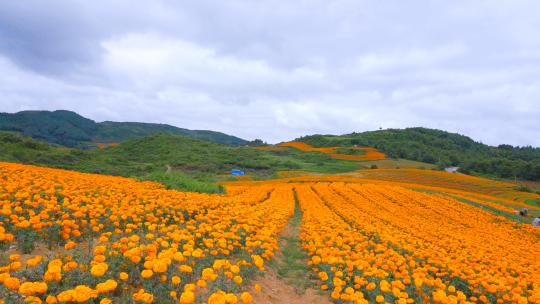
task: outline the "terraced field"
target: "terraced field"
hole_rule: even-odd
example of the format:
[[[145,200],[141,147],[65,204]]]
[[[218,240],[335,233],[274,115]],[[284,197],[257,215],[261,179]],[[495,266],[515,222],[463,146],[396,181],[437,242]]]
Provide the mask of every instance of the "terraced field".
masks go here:
[[[434,180],[434,186],[423,182],[420,173],[412,174],[410,180],[352,176],[325,176],[295,177],[264,181],[240,181],[226,184],[226,195],[209,195],[166,190],[159,184],[123,178],[0,162],[0,302],[5,303],[361,303],[540,303],[540,241],[540,229],[509,216],[515,207],[526,206],[524,201],[508,199],[498,192],[487,193],[492,188],[464,188],[464,184]]]

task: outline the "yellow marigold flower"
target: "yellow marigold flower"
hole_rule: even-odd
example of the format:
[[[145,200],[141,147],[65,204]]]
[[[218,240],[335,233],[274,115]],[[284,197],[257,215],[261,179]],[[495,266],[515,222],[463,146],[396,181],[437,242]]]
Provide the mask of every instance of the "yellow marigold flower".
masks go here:
[[[254,264],[261,270],[265,269],[264,268],[264,260],[258,255],[253,255],[251,256]]]
[[[28,267],[34,267],[38,265],[42,262],[43,258],[42,256],[38,256],[31,258],[26,261],[27,268]]]
[[[186,259],[185,258],[181,252],[178,252],[174,253],[173,259],[178,262],[182,262]]]
[[[207,285],[206,281],[202,279],[196,281],[198,282],[196,283],[198,287],[203,288],[205,288]]]
[[[152,277],[153,275],[153,271],[148,269],[144,269],[141,273],[142,278],[147,279]]]
[[[218,291],[218,292],[212,294],[208,299],[208,304],[224,304],[226,303],[225,296],[223,292]]]
[[[202,250],[200,249],[195,249],[191,254],[193,257],[198,258],[202,258],[203,256],[204,255]]]
[[[231,293],[227,293],[225,296],[226,303],[236,304],[238,301],[238,299],[236,295]]]
[[[40,298],[33,296],[29,296],[25,298],[24,301],[26,303],[38,304],[42,304],[42,300]]]
[[[181,304],[190,304],[194,303],[195,299],[195,294],[191,291],[185,291],[181,294],[179,302]]]
[[[390,293],[391,291],[391,285],[385,280],[381,280],[379,284],[380,290],[385,293]]]
[[[93,299],[98,297],[98,293],[97,291],[92,289],[87,286],[83,285],[77,285],[73,290],[73,300],[77,301],[78,302],[84,302],[90,300],[88,299]]]
[[[159,273],[163,273],[167,271],[168,266],[165,262],[161,260],[156,260],[152,268],[154,272]]]
[[[3,283],[5,287],[11,290],[16,291],[18,290],[20,286],[20,282],[18,278],[13,277],[9,277],[5,279]]]
[[[115,280],[110,279],[102,283],[98,283],[96,286],[96,290],[100,293],[105,293],[110,292],[115,290],[118,284]]]
[[[252,303],[252,298],[251,294],[247,292],[243,292],[240,297],[241,300],[243,304],[248,304]]]
[[[9,260],[13,262],[14,261],[19,261],[20,259],[20,255],[18,254],[12,254],[9,256]]]
[[[47,284],[44,282],[23,282],[19,287],[18,292],[23,295],[28,296],[30,296],[36,294],[42,294],[46,292],[48,288]]]
[[[240,267],[236,265],[232,265],[230,268],[230,271],[235,274],[238,274],[240,271]]]
[[[23,264],[19,261],[15,261],[9,264],[9,268],[11,272],[16,272],[21,269],[22,265]]]
[[[185,284],[184,287],[184,291],[190,291],[194,292],[196,288],[195,284],[189,283],[191,284]]]
[[[214,278],[215,274],[213,268],[206,268],[202,270],[202,279],[207,280],[212,280]]]
[[[179,271],[185,273],[192,273],[193,271],[193,270],[190,266],[186,265],[183,264],[178,267]]]
[[[262,289],[260,284],[256,283],[254,286],[254,289],[258,292],[262,291],[260,290]]]
[[[70,250],[75,248],[77,244],[76,243],[72,241],[68,241],[64,246],[65,251],[66,250]]]
[[[242,277],[237,275],[238,276],[234,276],[233,281],[237,284],[239,285],[242,284],[243,280]]]
[[[108,264],[104,263],[99,263],[97,264],[92,266],[90,271],[92,275],[96,277],[100,277],[103,276],[108,269]]]

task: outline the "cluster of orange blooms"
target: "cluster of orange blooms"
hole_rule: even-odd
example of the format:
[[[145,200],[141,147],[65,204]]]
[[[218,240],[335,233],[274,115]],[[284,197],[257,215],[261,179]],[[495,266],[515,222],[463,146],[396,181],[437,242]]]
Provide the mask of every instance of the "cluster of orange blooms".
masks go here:
[[[403,169],[391,169],[363,170],[361,172],[362,176],[368,179],[373,179],[394,182],[401,182],[439,187],[477,193],[482,193],[487,195],[494,196],[514,201],[522,201],[532,198],[540,198],[539,194],[523,192],[518,191],[514,189],[516,185],[509,182],[498,181],[485,178],[461,174],[450,173],[445,171],[425,170],[409,168]]]
[[[297,186],[297,193],[303,213],[303,228],[301,236],[305,248],[311,256],[310,264],[322,282],[322,289],[331,290],[331,297],[337,301],[362,303],[540,303],[540,262],[538,258],[540,234],[532,226],[523,226],[446,196],[423,193],[389,185],[330,183],[317,183]]]
[[[290,147],[305,151],[319,152],[324,153],[329,155],[333,158],[347,160],[354,160],[358,161],[367,160],[374,160],[385,159],[385,154],[372,147],[350,147],[347,149],[363,151],[365,153],[357,155],[337,153],[336,151],[341,147],[314,147],[306,143],[302,142],[293,141],[291,142],[282,143],[277,146],[282,147]]]
[[[229,187],[227,195],[210,195],[167,190],[158,184],[117,177],[89,174],[0,162],[0,220],[3,246],[0,253],[9,260],[0,263],[0,303],[116,303],[252,303],[252,295],[247,291],[249,278],[265,269],[265,262],[272,258],[278,246],[278,235],[294,211],[294,198],[289,186]],[[20,244],[27,244],[30,254],[21,254]]]
[[[339,182],[363,184],[394,185],[411,189],[444,194],[459,200],[463,200],[492,209],[498,210],[509,215],[514,214],[523,208],[529,208],[532,217],[540,215],[540,207],[524,202],[524,198],[540,198],[540,195],[533,193],[524,193],[516,198],[513,184],[477,177],[440,171],[415,169],[368,169],[357,171],[339,176],[305,176],[305,172],[280,172],[281,179],[274,180],[274,182],[300,182],[304,183],[311,182]]]

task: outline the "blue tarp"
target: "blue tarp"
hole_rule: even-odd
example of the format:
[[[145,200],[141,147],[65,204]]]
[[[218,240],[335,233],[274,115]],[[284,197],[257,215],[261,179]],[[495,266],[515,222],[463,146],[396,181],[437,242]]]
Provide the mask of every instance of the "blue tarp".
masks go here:
[[[241,170],[237,169],[232,169],[230,173],[233,175],[241,175],[241,176],[245,175],[245,172]]]

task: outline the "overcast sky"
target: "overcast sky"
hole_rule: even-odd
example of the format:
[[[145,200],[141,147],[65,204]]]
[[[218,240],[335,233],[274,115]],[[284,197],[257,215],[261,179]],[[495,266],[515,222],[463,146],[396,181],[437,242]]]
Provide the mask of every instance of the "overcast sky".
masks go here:
[[[3,1],[0,7],[0,112],[11,112],[32,109],[69,109],[95,120],[159,122],[192,129],[208,129],[225,132],[248,139],[260,138],[270,142],[286,141],[305,134],[324,133],[339,134],[377,129],[422,126],[462,133],[488,144],[540,145],[540,1],[431,1],[331,0],[285,1],[163,1],[109,0],[104,1],[50,0]]]

